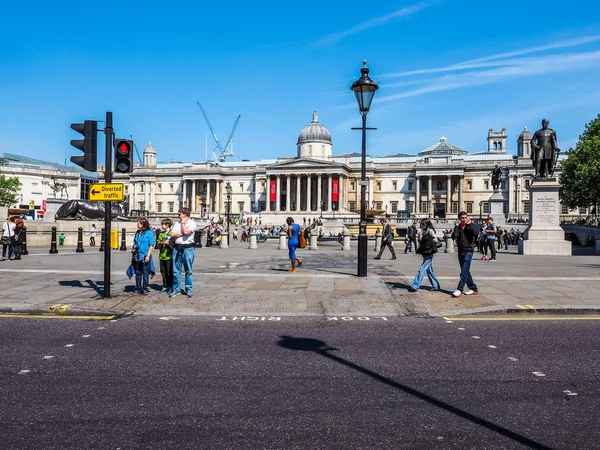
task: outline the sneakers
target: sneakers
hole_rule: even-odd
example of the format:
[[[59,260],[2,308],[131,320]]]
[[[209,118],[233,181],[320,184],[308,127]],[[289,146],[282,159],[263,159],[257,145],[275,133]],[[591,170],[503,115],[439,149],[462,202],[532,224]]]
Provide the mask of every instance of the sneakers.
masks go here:
[[[396,260],[397,259],[395,255],[394,257],[391,258],[391,260]]]
[[[136,291],[135,289],[132,293],[132,295],[137,295],[141,294],[141,291],[140,291],[136,289]]]
[[[411,292],[417,292],[418,289],[413,287],[414,286],[410,286],[409,288],[408,286],[408,291]]]
[[[497,261],[496,258],[491,258],[493,259],[489,259],[489,261]]]
[[[192,298],[193,296],[193,294],[192,293],[188,293],[186,294],[188,298]]]
[[[453,297],[459,297],[463,294],[462,293],[459,289],[455,290],[452,294]]]
[[[169,293],[169,288],[165,287],[164,287],[161,289],[161,293]]]
[[[178,291],[176,292],[172,292],[169,294],[169,298],[171,298],[175,297],[182,294],[180,293],[182,292]]]
[[[372,258],[375,260],[379,260],[382,258],[375,256],[377,257]]]
[[[464,291],[464,295],[478,295],[478,291],[474,291],[469,289],[469,290]]]
[[[481,257],[481,260],[487,260],[488,259],[487,256],[485,256],[485,255]]]

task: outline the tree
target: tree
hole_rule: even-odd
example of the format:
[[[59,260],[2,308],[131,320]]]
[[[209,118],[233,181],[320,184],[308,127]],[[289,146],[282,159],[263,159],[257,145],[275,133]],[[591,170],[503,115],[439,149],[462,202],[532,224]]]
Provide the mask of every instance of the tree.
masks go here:
[[[8,178],[4,175],[0,175],[0,206],[9,207],[13,205],[17,202],[19,195],[18,191],[22,185],[18,178]]]
[[[570,148],[567,152],[567,158],[562,163],[560,197],[561,201],[572,209],[581,206],[599,205],[600,201],[600,114],[585,126],[585,130],[577,142],[575,149]]]

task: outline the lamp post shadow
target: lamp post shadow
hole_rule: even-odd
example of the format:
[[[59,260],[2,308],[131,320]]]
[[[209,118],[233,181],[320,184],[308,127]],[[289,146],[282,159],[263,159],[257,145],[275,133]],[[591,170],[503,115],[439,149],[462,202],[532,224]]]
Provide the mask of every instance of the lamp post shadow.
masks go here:
[[[426,394],[408,386],[397,382],[331,353],[330,351],[339,350],[330,346],[325,342],[317,339],[309,338],[300,338],[289,336],[281,336],[278,345],[289,350],[300,351],[310,351],[350,368],[358,372],[368,376],[386,385],[410,395],[451,413],[457,416],[502,435],[532,449],[543,450],[552,450],[552,448],[535,441],[501,426],[456,407],[434,397]]]

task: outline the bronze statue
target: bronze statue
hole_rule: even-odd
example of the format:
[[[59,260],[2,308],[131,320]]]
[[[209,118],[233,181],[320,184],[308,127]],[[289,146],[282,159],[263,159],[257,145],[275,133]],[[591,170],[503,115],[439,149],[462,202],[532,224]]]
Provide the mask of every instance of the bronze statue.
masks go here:
[[[494,192],[498,192],[500,184],[500,180],[502,173],[502,169],[496,164],[494,168],[488,175],[491,175],[491,179]]]
[[[542,119],[542,129],[535,132],[531,140],[531,157],[535,171],[534,178],[544,178],[552,176],[557,162],[560,150],[557,145],[556,132],[548,127],[550,122],[546,119]]]
[[[69,200],[59,207],[55,215],[55,219],[78,220],[99,220],[103,219],[105,210],[104,206],[104,202],[91,202],[83,200]],[[121,217],[122,213],[120,204],[111,201],[111,219],[128,220],[128,218]]]

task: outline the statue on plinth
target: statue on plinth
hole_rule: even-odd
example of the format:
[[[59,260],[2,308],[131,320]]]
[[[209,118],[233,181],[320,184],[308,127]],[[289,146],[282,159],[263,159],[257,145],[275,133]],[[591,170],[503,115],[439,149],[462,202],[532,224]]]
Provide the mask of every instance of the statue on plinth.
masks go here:
[[[502,173],[502,169],[496,164],[494,168],[488,175],[491,175],[491,179],[494,192],[495,193],[499,191],[500,181]]]
[[[549,128],[549,121],[546,119],[542,119],[542,129],[535,132],[531,140],[531,157],[535,171],[534,178],[546,178],[552,176],[557,163],[560,150],[557,145],[556,132]]]

